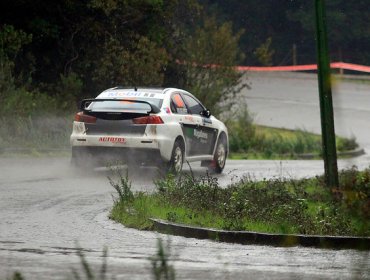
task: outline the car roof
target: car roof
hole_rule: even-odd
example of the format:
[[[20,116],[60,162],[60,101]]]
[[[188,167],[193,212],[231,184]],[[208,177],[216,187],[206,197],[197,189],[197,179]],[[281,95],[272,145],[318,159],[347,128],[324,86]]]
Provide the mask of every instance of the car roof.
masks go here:
[[[186,91],[175,88],[138,88],[140,87],[134,88],[115,87],[106,90],[99,94],[96,98],[148,98],[152,98],[163,99],[166,95],[167,93],[176,91],[185,92],[187,92]]]

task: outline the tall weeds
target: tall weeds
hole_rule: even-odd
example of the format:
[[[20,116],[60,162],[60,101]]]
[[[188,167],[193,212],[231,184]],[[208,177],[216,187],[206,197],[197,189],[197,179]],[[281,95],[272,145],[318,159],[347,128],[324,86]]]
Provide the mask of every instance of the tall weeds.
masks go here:
[[[2,124],[0,127],[0,148],[12,150],[13,149],[25,148],[38,150],[51,149],[65,149],[70,148],[69,139],[72,129],[72,117],[67,116],[41,115],[43,116],[27,117],[20,117],[16,116],[8,117],[0,117],[0,121]]]

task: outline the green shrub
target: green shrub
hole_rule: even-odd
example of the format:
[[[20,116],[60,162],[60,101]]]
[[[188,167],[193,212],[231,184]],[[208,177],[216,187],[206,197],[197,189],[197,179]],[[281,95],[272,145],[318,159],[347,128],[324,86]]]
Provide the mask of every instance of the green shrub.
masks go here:
[[[367,169],[361,172],[358,171],[356,167],[352,167],[339,173],[340,186],[339,191],[341,192],[342,198],[343,203],[346,209],[356,216],[364,216],[370,219],[370,169]]]
[[[286,157],[295,158],[301,154],[313,154],[319,156],[322,154],[322,143],[320,135],[316,135],[303,130],[297,130],[293,131],[282,129],[269,128],[253,124],[253,120],[249,114],[247,108],[237,113],[237,118],[227,120],[226,123],[229,133],[229,138],[230,152],[233,154],[245,154],[244,158],[249,158],[255,155],[266,158]],[[341,137],[336,137],[337,143],[337,149],[339,152],[352,150],[358,147],[355,138],[348,139]]]
[[[349,138],[337,137],[336,146],[337,144],[337,150],[341,152],[344,151],[353,150],[357,148],[358,148],[358,143],[356,142],[356,138],[354,137]]]
[[[127,172],[125,177],[119,172],[118,171],[119,178],[119,182],[114,182],[109,176],[108,178],[111,185],[116,191],[119,197],[118,198],[118,202],[124,204],[129,204],[133,202],[134,200],[134,195],[131,189],[131,182],[128,177],[128,173]]]
[[[67,75],[60,74],[60,80],[55,90],[57,92],[57,96],[55,97],[58,101],[59,109],[64,110],[71,111],[71,108],[75,108],[76,103],[81,97],[82,93],[83,83],[80,77],[76,73],[72,72]]]
[[[53,98],[45,94],[36,92],[31,92],[23,88],[14,88],[2,93],[2,104],[0,112],[0,116],[5,116],[26,118],[32,116],[37,116],[49,113],[61,112],[62,111],[57,101]]]
[[[299,180],[277,179],[254,181],[247,177],[243,178],[238,182],[223,188],[219,185],[217,179],[208,175],[195,178],[192,174],[187,174],[177,177],[171,175],[156,181],[156,190],[153,194],[135,193],[133,201],[123,207],[119,202],[113,208],[111,217],[134,227],[143,228],[143,220],[152,217],[163,219],[179,223],[189,223],[193,225],[232,230],[248,230],[281,233],[289,233],[331,235],[347,235],[370,236],[369,208],[370,196],[370,168],[362,171],[353,168],[340,172],[340,191],[342,195],[340,201],[333,195],[332,191],[323,185],[323,177]],[[120,211],[125,214],[120,218]],[[146,225],[146,229],[152,228]]]
[[[200,178],[195,178],[189,175],[185,175],[179,178],[169,177],[156,183],[158,187],[158,194],[165,202],[177,207],[185,207],[193,212],[203,212],[208,211],[223,218],[222,226],[224,229],[237,230],[246,230],[245,221],[252,222],[262,221],[268,223],[281,224],[285,223],[294,224],[302,224],[306,217],[304,212],[306,208],[305,202],[294,192],[287,190],[285,181],[276,180],[260,182],[255,182],[245,179],[238,183],[230,186],[226,189],[221,188],[218,183],[217,179],[208,175]],[[174,213],[171,213],[170,217],[174,218]]]
[[[253,119],[250,115],[247,108],[245,107],[238,113],[236,121],[230,120],[226,120],[226,124],[228,128],[229,136],[229,140],[230,150],[233,152],[246,152],[251,150],[255,148],[254,143],[255,145],[257,141],[256,129],[253,123]]]

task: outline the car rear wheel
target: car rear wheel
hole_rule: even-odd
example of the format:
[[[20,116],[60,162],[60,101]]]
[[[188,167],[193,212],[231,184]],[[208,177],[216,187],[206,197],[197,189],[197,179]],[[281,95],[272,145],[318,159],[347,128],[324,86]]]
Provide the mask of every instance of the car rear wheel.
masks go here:
[[[181,140],[180,141],[179,139],[175,141],[170,162],[167,164],[166,165],[165,171],[168,172],[176,174],[180,173],[182,170],[184,158],[184,146]]]

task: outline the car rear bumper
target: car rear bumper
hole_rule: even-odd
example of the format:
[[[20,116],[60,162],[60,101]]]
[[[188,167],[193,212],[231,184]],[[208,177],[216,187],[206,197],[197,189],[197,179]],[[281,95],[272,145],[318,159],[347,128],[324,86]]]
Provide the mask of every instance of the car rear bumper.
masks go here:
[[[143,164],[141,163],[157,165],[162,164],[162,160],[159,149],[137,149],[117,147],[107,147],[85,146],[72,146],[72,159],[81,162],[83,161],[90,165],[99,166],[99,165],[116,164]]]
[[[117,133],[115,134],[102,133],[99,135],[95,134],[91,135],[86,127],[84,123],[74,121],[73,130],[70,139],[70,143],[72,147],[91,147],[90,150],[94,150],[92,147],[99,149],[105,147],[104,151],[110,151],[110,149],[115,150],[115,148],[119,148],[123,150],[130,149],[138,151],[143,150],[144,155],[148,150],[158,150],[160,155],[159,158],[167,162],[171,160],[173,146],[176,139],[182,132],[181,127],[172,123],[165,125],[147,125],[144,134]]]
[[[81,135],[72,135],[70,141],[73,151],[82,151],[89,155],[103,159],[106,158],[132,159],[136,161],[142,160],[153,161],[153,159],[160,160],[169,161],[171,157],[172,149],[173,144],[169,138],[164,138],[156,139],[144,137],[101,136]]]

